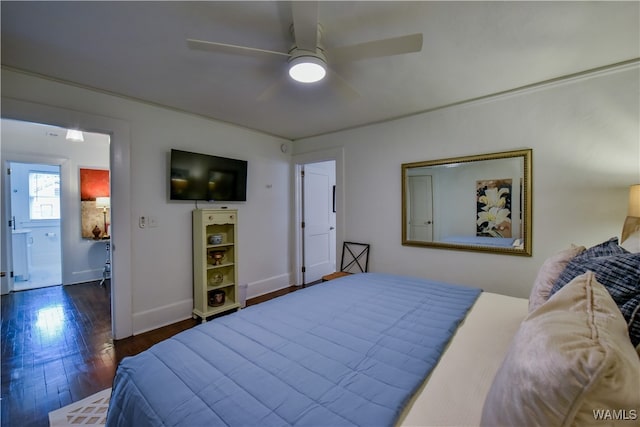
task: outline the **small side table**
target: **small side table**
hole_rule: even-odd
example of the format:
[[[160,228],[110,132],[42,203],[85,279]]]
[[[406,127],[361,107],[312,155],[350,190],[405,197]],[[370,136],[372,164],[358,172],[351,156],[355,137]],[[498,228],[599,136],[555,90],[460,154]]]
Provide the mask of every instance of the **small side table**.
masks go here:
[[[110,273],[111,275],[111,268],[110,247],[110,243],[108,240],[106,243],[106,259],[105,264],[103,270],[103,277],[100,283],[100,286],[105,286],[105,284],[106,280],[111,278]]]

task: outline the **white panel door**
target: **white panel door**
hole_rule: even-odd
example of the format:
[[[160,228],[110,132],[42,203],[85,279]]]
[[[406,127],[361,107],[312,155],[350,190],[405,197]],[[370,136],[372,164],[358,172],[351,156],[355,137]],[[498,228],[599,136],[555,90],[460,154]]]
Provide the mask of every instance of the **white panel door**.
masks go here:
[[[433,241],[433,214],[432,177],[428,175],[422,175],[418,176],[408,176],[409,200],[410,204],[409,213],[409,236],[409,240],[416,240],[429,242]]]
[[[304,250],[305,284],[318,280],[324,275],[329,274],[335,271],[335,214],[333,210],[333,187],[335,180],[335,167],[334,162],[321,162],[323,163],[305,164],[304,169],[304,201]]]

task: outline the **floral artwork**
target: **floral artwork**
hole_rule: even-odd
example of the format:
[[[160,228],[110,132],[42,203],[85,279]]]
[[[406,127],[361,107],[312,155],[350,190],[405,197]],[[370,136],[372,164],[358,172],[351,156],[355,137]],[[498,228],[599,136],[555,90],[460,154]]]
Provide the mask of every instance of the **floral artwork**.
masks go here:
[[[511,213],[512,179],[497,179],[495,180],[479,180],[476,185],[477,197],[476,236],[500,237],[512,237],[511,218]]]

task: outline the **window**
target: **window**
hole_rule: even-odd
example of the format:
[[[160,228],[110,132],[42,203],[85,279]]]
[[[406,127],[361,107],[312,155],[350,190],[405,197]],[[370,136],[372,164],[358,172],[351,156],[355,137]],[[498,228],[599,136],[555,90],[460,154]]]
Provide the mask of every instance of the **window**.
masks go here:
[[[59,173],[49,172],[29,172],[29,196],[30,220],[43,220],[60,219],[60,177]]]

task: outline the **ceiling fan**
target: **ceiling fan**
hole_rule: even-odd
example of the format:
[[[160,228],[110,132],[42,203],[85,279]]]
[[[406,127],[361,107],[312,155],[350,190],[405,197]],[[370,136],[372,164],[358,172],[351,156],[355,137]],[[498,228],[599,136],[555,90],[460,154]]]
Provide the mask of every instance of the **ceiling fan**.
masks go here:
[[[396,37],[377,40],[325,50],[321,43],[323,29],[318,20],[318,2],[312,1],[297,1],[292,3],[293,23],[290,28],[294,43],[288,52],[281,52],[251,47],[194,39],[187,39],[187,43],[190,48],[195,49],[226,53],[264,56],[276,59],[287,60],[289,77],[304,84],[314,83],[323,80],[327,75],[331,76],[328,82],[345,95],[349,97],[358,97],[357,92],[343,79],[330,69],[328,64],[332,64],[422,51],[423,35],[419,33]],[[265,90],[258,99],[265,100],[269,98],[287,82],[286,78],[282,78]]]

